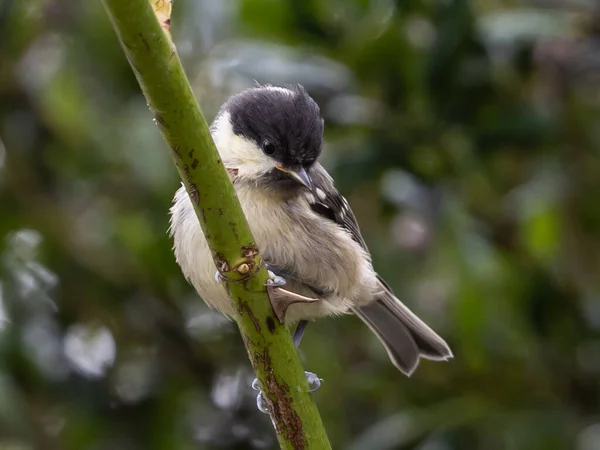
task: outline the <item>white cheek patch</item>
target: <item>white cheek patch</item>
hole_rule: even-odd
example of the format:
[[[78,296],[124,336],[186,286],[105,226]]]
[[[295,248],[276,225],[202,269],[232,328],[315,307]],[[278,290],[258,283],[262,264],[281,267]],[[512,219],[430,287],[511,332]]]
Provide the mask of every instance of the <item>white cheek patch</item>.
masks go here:
[[[230,118],[230,114],[227,111],[215,119],[210,128],[211,134],[219,153],[223,156],[223,154],[228,152],[224,149],[229,149],[229,142],[232,136],[234,135]]]
[[[211,133],[223,162],[226,167],[238,169],[238,177],[247,178],[256,178],[272,170],[275,166],[275,161],[264,154],[260,148],[251,140],[234,134],[229,112],[225,112],[220,117],[216,118],[211,128]]]
[[[226,165],[230,164],[238,169],[239,177],[257,178],[272,170],[275,166],[275,161],[263,153],[261,149],[251,140],[238,136],[234,135],[230,142],[229,152],[231,157],[229,161],[223,161]]]

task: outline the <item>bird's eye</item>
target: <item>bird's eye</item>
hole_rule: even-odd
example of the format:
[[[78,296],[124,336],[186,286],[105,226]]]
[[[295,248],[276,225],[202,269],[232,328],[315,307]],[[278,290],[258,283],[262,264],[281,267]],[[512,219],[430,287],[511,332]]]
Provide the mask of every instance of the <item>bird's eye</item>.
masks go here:
[[[276,150],[276,148],[275,144],[268,140],[264,140],[262,144],[262,149],[265,154],[270,155],[274,154]]]

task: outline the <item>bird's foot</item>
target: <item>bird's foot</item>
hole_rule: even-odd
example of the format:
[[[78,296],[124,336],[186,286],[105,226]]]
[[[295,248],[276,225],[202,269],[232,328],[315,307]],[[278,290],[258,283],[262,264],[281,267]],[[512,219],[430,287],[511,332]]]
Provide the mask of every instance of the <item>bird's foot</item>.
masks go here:
[[[313,392],[317,390],[321,387],[323,380],[314,373],[306,371],[305,370],[305,374],[309,388],[308,392]]]
[[[269,278],[267,280],[266,285],[270,287],[280,287],[286,285],[286,280],[282,277],[277,275],[273,272],[269,270],[268,273]],[[223,277],[218,270],[215,273],[215,280],[218,284],[223,282]]]
[[[268,278],[266,282],[266,286],[269,287],[279,287],[283,286],[287,284],[286,280],[282,277],[277,275],[273,272],[270,270],[268,270]]]
[[[267,414],[269,413],[268,404],[263,395],[262,391],[260,391],[258,380],[255,378],[252,383],[252,389],[259,391],[257,398],[257,408],[262,412]],[[319,378],[316,374],[311,372],[305,371],[305,375],[308,385],[308,392],[313,392],[319,389],[324,379]]]

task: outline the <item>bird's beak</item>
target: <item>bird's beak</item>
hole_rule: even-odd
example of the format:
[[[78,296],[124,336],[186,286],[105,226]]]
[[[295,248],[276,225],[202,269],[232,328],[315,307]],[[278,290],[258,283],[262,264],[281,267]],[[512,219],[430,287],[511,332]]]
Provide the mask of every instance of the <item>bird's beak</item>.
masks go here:
[[[298,182],[308,188],[312,190],[312,182],[308,174],[304,168],[293,169],[280,165],[276,165],[275,168],[285,173]]]

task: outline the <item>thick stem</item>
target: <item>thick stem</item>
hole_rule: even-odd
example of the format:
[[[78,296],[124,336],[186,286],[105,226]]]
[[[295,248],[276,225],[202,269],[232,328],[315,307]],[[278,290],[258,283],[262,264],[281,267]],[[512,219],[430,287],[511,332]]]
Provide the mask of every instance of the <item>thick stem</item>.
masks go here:
[[[287,329],[279,323],[271,308],[265,287],[267,272],[263,265],[231,182],[215,147],[207,125],[182,68],[178,55],[169,35],[160,25],[147,0],[102,0],[163,137],[171,150],[171,154],[190,197],[218,268],[231,281],[227,284],[232,302],[239,313],[238,326],[262,391],[270,404],[271,417],[282,449],[331,449],[318,411],[310,396],[303,369]]]

